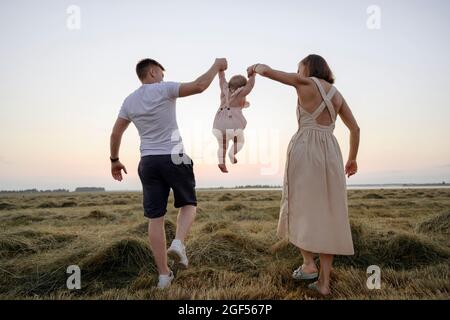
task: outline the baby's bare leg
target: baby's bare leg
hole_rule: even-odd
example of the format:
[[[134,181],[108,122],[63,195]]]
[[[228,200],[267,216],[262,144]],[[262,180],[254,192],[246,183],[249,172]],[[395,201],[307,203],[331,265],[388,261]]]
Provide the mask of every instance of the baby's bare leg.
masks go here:
[[[213,132],[218,142],[218,149],[217,153],[218,161],[218,166],[221,171],[225,173],[228,172],[225,163],[226,152],[228,148],[228,140],[225,133],[220,130],[214,128]]]
[[[235,157],[238,152],[241,151],[244,145],[245,140],[244,133],[242,129],[238,129],[235,131],[235,135],[233,139],[233,148],[231,149],[230,150],[229,154],[230,160],[233,164],[237,163],[237,158]]]

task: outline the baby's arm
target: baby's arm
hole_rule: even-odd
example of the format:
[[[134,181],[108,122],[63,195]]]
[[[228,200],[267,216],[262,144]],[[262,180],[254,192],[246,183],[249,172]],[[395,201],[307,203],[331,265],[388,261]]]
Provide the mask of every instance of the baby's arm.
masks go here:
[[[222,89],[224,85],[228,84],[227,83],[225,76],[225,72],[224,71],[220,71],[219,74],[219,80],[220,88]]]
[[[252,90],[255,84],[255,74],[254,74],[249,77],[249,78],[246,85],[245,85],[239,93],[238,96],[243,97],[247,96]]]
[[[221,100],[221,104],[222,106],[225,102],[225,93],[224,91],[228,90],[228,84],[226,80],[224,71],[220,71],[219,74],[219,75],[220,92],[221,92],[220,98]]]

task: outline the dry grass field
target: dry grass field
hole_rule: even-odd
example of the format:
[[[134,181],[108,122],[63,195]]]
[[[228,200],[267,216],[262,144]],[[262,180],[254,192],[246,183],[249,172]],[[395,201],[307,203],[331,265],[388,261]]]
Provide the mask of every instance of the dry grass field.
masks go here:
[[[323,299],[307,288],[308,282],[299,282],[291,279],[291,272],[302,262],[298,250],[288,243],[280,242],[275,234],[282,191],[219,190],[199,190],[198,216],[186,245],[191,268],[177,271],[177,279],[169,289],[160,291],[154,288],[157,276],[147,240],[147,221],[142,214],[142,197],[139,192],[119,193],[0,194],[0,299]],[[382,190],[349,190],[349,209],[356,255],[349,257],[336,257],[331,299],[450,299],[449,267],[450,257],[450,189],[386,189]],[[66,287],[66,268],[70,265],[79,265],[82,273],[82,289],[69,291]],[[381,290],[369,290],[366,285],[368,265],[378,265],[381,269]],[[177,211],[173,208],[171,195],[167,218],[166,231],[169,241],[173,238]]]

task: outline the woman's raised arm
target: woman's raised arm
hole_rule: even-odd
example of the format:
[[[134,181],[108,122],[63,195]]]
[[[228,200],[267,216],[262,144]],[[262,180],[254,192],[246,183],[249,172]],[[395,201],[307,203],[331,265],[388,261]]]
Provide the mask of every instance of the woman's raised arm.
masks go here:
[[[248,77],[256,73],[262,75],[260,76],[266,77],[284,84],[296,87],[300,85],[305,85],[310,84],[310,80],[307,78],[301,76],[297,73],[289,73],[277,70],[271,68],[267,65],[263,64],[256,64],[251,66],[247,68]]]

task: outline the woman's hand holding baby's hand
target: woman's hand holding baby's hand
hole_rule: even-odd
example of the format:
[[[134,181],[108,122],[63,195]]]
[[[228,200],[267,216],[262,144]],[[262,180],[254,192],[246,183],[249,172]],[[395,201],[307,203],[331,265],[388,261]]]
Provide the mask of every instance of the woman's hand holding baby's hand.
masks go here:
[[[247,73],[249,78],[250,77],[257,74],[264,75],[264,74],[269,68],[270,67],[264,64],[258,64],[260,63],[256,64],[255,64],[247,68]]]
[[[247,70],[248,77],[250,77],[256,74],[255,73],[254,67],[257,65],[251,65],[253,66],[249,66],[247,69]]]

